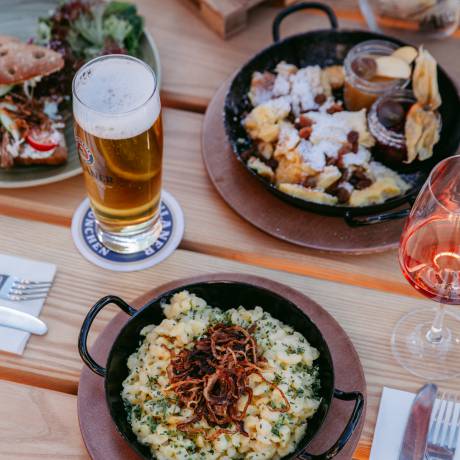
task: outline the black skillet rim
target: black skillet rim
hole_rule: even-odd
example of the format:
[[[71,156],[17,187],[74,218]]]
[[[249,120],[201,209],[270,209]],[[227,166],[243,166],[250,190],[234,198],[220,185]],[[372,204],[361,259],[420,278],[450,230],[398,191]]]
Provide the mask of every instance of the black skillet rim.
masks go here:
[[[286,46],[297,40],[307,40],[311,37],[326,34],[330,37],[331,33],[339,35],[356,34],[363,34],[369,36],[364,40],[373,39],[386,40],[403,46],[408,44],[398,39],[370,31],[346,29],[336,30],[333,20],[329,14],[332,25],[332,29],[321,29],[293,35],[271,44],[254,55],[237,71],[232,80],[225,98],[223,118],[225,129],[233,154],[249,173],[260,181],[265,188],[283,200],[299,208],[324,215],[341,216],[355,216],[370,215],[393,209],[406,203],[410,206],[421,188],[422,184],[412,188],[403,195],[388,199],[383,203],[360,207],[342,206],[333,206],[309,202],[289,195],[279,190],[270,182],[252,170],[240,156],[238,145],[238,141],[235,137],[231,127],[232,123],[231,119],[235,116],[231,108],[231,100],[233,91],[237,81],[250,65],[263,55],[267,54],[279,46]],[[454,151],[420,165],[419,172],[427,177],[434,164],[446,157],[455,154]],[[304,8],[318,8],[319,4],[302,3],[282,11],[278,16],[282,18],[289,14],[289,10],[295,11]],[[458,89],[444,69],[438,63],[438,72],[456,91],[457,97],[460,102]],[[279,28],[280,21],[277,16],[274,23],[274,36],[275,34],[275,25]],[[460,132],[456,138],[457,147],[460,142]],[[331,12],[332,16],[336,20],[333,11],[328,8]]]
[[[316,330],[323,344],[324,349],[327,353],[327,361],[331,363],[329,371],[331,376],[331,386],[332,390],[327,401],[320,403],[326,406],[322,417],[318,424],[317,430],[306,441],[302,440],[299,444],[295,452],[283,458],[283,460],[288,460],[293,459],[308,446],[321,429],[328,414],[334,397],[335,385],[335,375],[333,362],[329,347],[321,331],[312,319],[300,308],[290,300],[269,289],[249,283],[232,281],[224,280],[213,280],[193,283],[174,288],[159,295],[145,304],[134,313],[124,325],[117,335],[111,347],[106,363],[106,369],[110,368],[109,364],[113,358],[115,345],[128,326],[132,318],[136,317],[149,308],[153,308],[155,303],[160,303],[165,300],[169,300],[171,296],[178,292],[195,287],[205,286],[213,284],[222,284],[222,283],[248,286],[268,293],[277,297],[284,302],[288,302],[293,309],[297,310]],[[140,455],[147,460],[154,460],[152,456],[146,457],[142,449],[143,446],[136,441],[133,443],[119,427],[117,421],[118,417],[113,411],[113,407],[109,400],[107,383],[109,374],[107,373],[104,378],[104,386],[106,401],[111,417],[115,424],[117,430],[126,442]]]

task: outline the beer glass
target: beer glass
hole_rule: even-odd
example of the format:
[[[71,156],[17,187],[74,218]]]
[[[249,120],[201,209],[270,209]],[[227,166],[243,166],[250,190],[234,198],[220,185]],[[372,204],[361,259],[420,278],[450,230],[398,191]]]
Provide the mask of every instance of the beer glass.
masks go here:
[[[161,231],[160,211],[163,139],[159,90],[154,72],[147,64],[136,58],[125,55],[106,55],[91,60],[78,71],[73,80],[73,104],[75,139],[84,175],[85,185],[97,223],[97,237],[108,248],[119,253],[133,253],[145,249],[155,242]]]

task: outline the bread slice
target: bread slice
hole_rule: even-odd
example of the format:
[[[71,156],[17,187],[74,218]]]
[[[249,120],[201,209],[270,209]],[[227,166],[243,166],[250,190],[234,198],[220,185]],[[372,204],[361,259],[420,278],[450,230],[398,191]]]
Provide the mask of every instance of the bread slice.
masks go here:
[[[46,157],[42,158],[38,158],[24,157],[20,155],[14,159],[14,165],[23,165],[27,166],[32,165],[44,165],[55,166],[63,164],[67,161],[67,151],[66,147],[60,145],[56,147],[51,156]]]
[[[0,48],[4,45],[8,43],[15,42],[17,43],[20,42],[20,39],[16,37],[12,36],[2,35],[0,35]]]
[[[9,85],[21,83],[35,77],[49,75],[61,69],[64,64],[64,60],[60,54],[47,48],[31,44],[22,43],[13,37],[7,36],[0,36],[0,85]]]

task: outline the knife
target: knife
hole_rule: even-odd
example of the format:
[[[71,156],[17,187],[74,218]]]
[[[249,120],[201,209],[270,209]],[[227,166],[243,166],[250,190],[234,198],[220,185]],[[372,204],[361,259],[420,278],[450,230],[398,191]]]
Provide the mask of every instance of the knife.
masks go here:
[[[4,326],[15,329],[39,335],[44,335],[48,330],[46,325],[44,322],[32,315],[7,307],[0,306],[0,326]]]
[[[426,384],[420,389],[415,398],[411,408],[403,439],[399,456],[399,460],[424,460],[426,447],[427,438],[432,410],[436,399],[438,389],[436,385],[432,384]]]

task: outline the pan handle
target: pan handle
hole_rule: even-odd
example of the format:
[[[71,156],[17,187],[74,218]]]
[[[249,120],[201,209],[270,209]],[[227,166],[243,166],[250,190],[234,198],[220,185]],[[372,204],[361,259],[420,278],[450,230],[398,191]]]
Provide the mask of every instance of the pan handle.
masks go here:
[[[380,214],[369,216],[353,216],[351,213],[347,212],[344,217],[346,222],[348,226],[353,227],[358,227],[372,225],[377,224],[408,217],[412,208],[408,208],[402,210],[394,211],[390,211],[384,212]]]
[[[325,13],[328,17],[332,28],[334,30],[338,28],[338,22],[337,17],[332,8],[325,4],[318,2],[304,2],[302,3],[296,4],[288,7],[279,12],[275,18],[273,22],[272,29],[272,33],[274,42],[278,42],[280,39],[280,26],[283,20],[288,16],[300,10],[309,9],[318,9]]]
[[[122,299],[116,296],[107,296],[102,298],[97,302],[94,305],[90,310],[84,320],[80,332],[78,342],[78,347],[80,355],[85,364],[95,373],[103,377],[106,375],[106,369],[97,363],[91,356],[88,350],[87,343],[87,338],[92,324],[95,318],[104,307],[110,304],[115,304],[128,315],[132,316],[138,311],[131,307]]]
[[[339,438],[326,452],[318,455],[310,454],[304,451],[299,454],[297,458],[300,460],[329,460],[336,456],[348,442],[360,420],[364,406],[364,397],[362,393],[356,391],[352,392],[344,392],[335,388],[334,393],[334,397],[343,401],[355,401],[354,407],[351,416]]]

